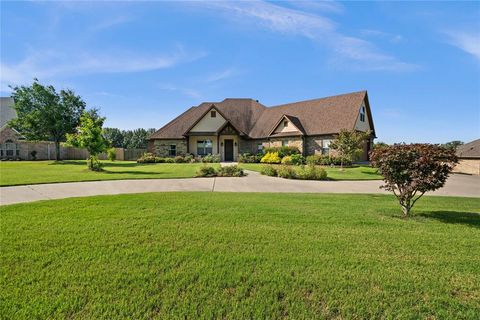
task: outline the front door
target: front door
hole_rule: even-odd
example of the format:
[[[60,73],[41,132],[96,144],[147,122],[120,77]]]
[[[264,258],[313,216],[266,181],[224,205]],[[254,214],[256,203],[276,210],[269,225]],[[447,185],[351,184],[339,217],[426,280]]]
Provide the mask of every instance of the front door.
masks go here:
[[[230,140],[224,140],[224,157],[225,157],[224,161],[233,161],[233,140],[229,139]]]

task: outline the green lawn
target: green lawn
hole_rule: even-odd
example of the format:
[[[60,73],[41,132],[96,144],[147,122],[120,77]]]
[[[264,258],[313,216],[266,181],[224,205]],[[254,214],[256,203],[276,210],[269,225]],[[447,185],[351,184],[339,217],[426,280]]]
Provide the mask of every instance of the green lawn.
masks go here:
[[[101,161],[105,164],[103,172],[93,172],[88,170],[85,161],[76,161],[68,160],[59,162],[51,161],[6,161],[0,162],[0,186],[4,186],[45,183],[82,181],[105,180],[164,178],[185,178],[195,176],[195,172],[202,164],[197,163],[193,164],[140,164],[130,161]],[[214,164],[216,167],[220,164]]]
[[[341,171],[339,167],[334,167],[324,166],[323,168],[327,171],[328,177],[333,180],[378,180],[383,179],[381,175],[377,173],[377,169],[369,166],[362,165],[349,168],[344,168],[344,171]],[[254,163],[241,163],[240,166],[247,170],[250,170],[260,172],[262,166],[266,164]],[[273,166],[279,166],[278,164]]]
[[[477,319],[480,312],[480,198],[423,197],[414,210],[417,216],[409,220],[401,219],[399,207],[391,196],[375,195],[238,194],[234,193],[155,193],[79,198],[38,202],[1,207],[2,231],[0,241],[1,272],[0,313],[4,319],[86,318],[97,319],[128,318],[132,319],[205,318],[253,319],[276,318],[308,319],[319,318],[352,319]]]

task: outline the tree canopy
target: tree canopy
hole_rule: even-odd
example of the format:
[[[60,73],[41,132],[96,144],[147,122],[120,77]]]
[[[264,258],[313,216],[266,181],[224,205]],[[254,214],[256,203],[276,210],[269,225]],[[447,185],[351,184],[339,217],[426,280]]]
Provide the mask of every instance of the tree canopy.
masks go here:
[[[370,137],[371,133],[370,131],[366,132],[362,132],[355,130],[350,130],[342,129],[339,134],[335,138],[335,140],[331,142],[330,147],[331,149],[336,150],[341,158],[341,166],[343,169],[343,160],[346,159],[350,161],[354,161],[361,153],[363,149],[363,143]]]
[[[90,170],[96,170],[101,169],[98,160],[98,154],[99,154],[107,150],[108,142],[104,137],[102,128],[105,118],[99,117],[96,110],[83,113],[80,119],[80,124],[77,129],[77,133],[67,135],[67,139],[68,143],[76,147],[86,148],[89,153],[88,166]]]
[[[443,187],[451,171],[458,160],[453,149],[448,149],[438,145],[422,144],[398,144],[375,149],[371,154],[371,164],[379,169],[379,172],[383,175],[385,183],[382,187],[386,190],[392,191],[397,198],[402,208],[403,214],[408,217],[411,209],[419,198],[429,191],[433,191]]]
[[[86,103],[77,95],[71,90],[62,90],[58,93],[53,86],[43,86],[36,78],[31,86],[19,86],[13,87],[12,96],[14,100],[14,108],[19,116],[15,119],[11,120],[10,125],[18,131],[29,140],[45,140],[54,141],[56,148],[56,159],[60,161],[60,142],[65,141],[67,134],[74,133],[79,122],[80,118],[86,107]]]
[[[155,130],[154,128],[147,129],[140,128],[132,130],[122,130],[115,128],[105,128],[104,131],[105,138],[111,142],[111,146],[119,148],[135,149],[136,148],[138,149],[147,148],[148,138]]]

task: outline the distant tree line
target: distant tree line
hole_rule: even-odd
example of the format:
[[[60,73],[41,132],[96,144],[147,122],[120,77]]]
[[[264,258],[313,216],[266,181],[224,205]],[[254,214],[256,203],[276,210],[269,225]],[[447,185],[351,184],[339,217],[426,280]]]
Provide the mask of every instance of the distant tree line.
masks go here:
[[[155,132],[155,129],[153,128],[148,129],[140,128],[132,130],[121,130],[117,128],[104,128],[104,137],[110,142],[112,147],[121,148],[125,148],[129,149],[134,148],[147,148],[148,138],[151,134]]]

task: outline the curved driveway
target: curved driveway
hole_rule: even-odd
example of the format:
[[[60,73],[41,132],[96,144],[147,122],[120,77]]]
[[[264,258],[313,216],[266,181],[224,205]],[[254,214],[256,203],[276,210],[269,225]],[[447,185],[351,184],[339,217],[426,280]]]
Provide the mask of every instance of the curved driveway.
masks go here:
[[[0,204],[4,205],[41,200],[100,195],[153,192],[185,191],[246,192],[279,192],[302,193],[387,193],[379,188],[383,181],[314,181],[292,180],[263,176],[256,172],[249,171],[247,177],[237,178],[204,178],[170,179],[120,180],[62,183],[29,185],[24,186],[0,187]],[[450,177],[445,187],[432,193],[433,195],[452,196],[480,197],[480,176],[455,175]]]

